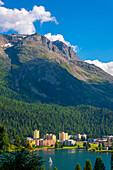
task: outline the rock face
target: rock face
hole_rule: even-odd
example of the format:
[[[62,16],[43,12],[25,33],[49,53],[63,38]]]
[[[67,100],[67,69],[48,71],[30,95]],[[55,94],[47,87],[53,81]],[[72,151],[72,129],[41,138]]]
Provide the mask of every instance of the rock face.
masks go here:
[[[88,104],[101,107],[107,107],[112,108],[113,100],[113,77],[103,71],[99,68],[93,65],[88,64],[81,60],[73,50],[65,44],[59,41],[51,42],[45,37],[39,34],[29,35],[13,35],[0,35],[0,58],[1,68],[0,72],[2,75],[0,78],[3,87],[12,90],[12,91],[9,97],[12,97],[12,93],[14,92],[16,96],[20,96],[23,100],[31,102],[35,102],[39,101],[49,103],[55,103],[63,105],[67,105]],[[8,95],[7,91],[4,95]]]

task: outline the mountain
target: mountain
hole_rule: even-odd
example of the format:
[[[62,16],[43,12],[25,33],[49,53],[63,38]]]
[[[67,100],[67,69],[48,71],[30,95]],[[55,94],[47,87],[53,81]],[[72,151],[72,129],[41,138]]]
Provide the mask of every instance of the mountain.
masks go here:
[[[18,35],[15,34],[11,35],[0,35],[0,92],[1,96],[26,102],[35,103],[39,102],[46,103],[50,103],[58,104],[64,106],[73,106],[81,104],[94,106],[99,107],[105,107],[113,110],[113,77],[105,72],[101,69],[95,66],[82,61],[72,49],[62,42],[58,41],[52,42],[45,37],[39,34],[27,35]]]

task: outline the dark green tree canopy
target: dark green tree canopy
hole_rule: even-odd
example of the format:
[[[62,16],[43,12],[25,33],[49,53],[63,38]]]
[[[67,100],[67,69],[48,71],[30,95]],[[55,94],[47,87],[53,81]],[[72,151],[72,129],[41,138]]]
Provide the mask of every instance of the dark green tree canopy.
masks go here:
[[[77,163],[75,169],[76,170],[81,170],[81,168],[79,164],[80,163]]]
[[[90,161],[91,160],[86,160],[85,167],[84,165],[84,170],[92,170],[92,165]]]
[[[3,128],[0,124],[0,151],[2,149],[5,143],[5,131],[4,126]]]
[[[1,154],[0,155],[0,169],[3,170],[16,170],[14,169],[19,170],[39,170],[42,165],[43,165],[44,161],[42,161],[42,158],[36,155],[38,154],[36,152],[32,152],[21,150],[22,151],[12,152],[8,152]]]
[[[105,170],[105,167],[103,162],[102,161],[101,155],[100,157],[97,157],[94,165],[94,169],[92,170]]]

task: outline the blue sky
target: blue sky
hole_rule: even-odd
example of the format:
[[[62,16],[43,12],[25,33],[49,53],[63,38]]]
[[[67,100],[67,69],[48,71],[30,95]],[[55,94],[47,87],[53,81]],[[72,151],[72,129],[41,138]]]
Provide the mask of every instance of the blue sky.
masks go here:
[[[42,6],[46,9],[45,10],[50,12],[52,17],[55,17],[58,22],[58,24],[57,25],[54,21],[52,22],[44,22],[41,27],[41,25],[39,21],[35,21],[34,24],[36,31],[37,32],[43,35],[50,33],[53,35],[59,34],[63,35],[65,41],[69,41],[71,45],[77,45],[79,49],[77,53],[80,58],[84,60],[96,60],[96,59],[102,62],[108,62],[113,61],[113,1],[111,0],[72,0],[66,1],[68,0],[17,0],[19,1],[11,0],[2,0],[3,3],[4,1],[4,6],[0,6],[7,8],[12,9],[16,8],[20,10],[21,8],[25,8],[27,11],[32,10],[34,5],[38,6]],[[16,31],[12,30],[13,31],[9,30],[8,33],[13,33]],[[7,32],[2,32],[0,28],[1,34],[3,34]]]

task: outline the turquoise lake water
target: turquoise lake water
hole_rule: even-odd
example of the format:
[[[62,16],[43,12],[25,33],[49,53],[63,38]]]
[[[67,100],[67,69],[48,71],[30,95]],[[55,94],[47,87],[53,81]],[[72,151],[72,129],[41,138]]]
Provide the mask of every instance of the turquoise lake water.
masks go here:
[[[94,166],[94,164],[97,156],[101,156],[105,165],[106,169],[106,170],[110,170],[110,164],[111,154],[109,153],[98,153],[85,151],[81,150],[73,149],[68,149],[64,150],[51,150],[37,151],[37,153],[38,155],[43,157],[43,160],[47,161],[45,163],[46,170],[48,170],[49,166],[52,170],[55,166],[59,169],[57,170],[74,170],[77,163],[77,161],[80,165],[82,169],[83,170],[83,169],[86,159],[89,159],[91,161],[93,168]],[[51,157],[53,161],[53,164],[51,165],[47,162],[49,162],[49,157]]]

